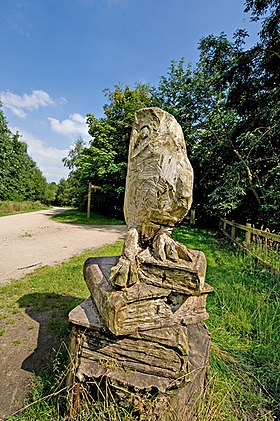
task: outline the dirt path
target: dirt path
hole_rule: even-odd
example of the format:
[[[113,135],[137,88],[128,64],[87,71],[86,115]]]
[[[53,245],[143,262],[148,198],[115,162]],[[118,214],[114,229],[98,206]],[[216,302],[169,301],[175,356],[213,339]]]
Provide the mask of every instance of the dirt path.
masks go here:
[[[10,282],[11,279],[20,278],[40,266],[51,265],[64,261],[86,249],[100,247],[106,244],[112,243],[121,238],[123,238],[126,228],[125,226],[105,226],[83,225],[74,225],[59,223],[49,219],[53,215],[60,212],[64,212],[62,208],[54,208],[52,209],[29,213],[8,216],[0,218],[0,285],[4,285]]]
[[[32,271],[39,266],[52,265],[64,261],[86,249],[99,247],[105,244],[114,242],[123,237],[126,230],[126,226],[102,226],[70,225],[56,222],[49,219],[52,215],[63,211],[62,207],[49,210],[10,216],[0,218],[0,286],[10,283],[13,279],[22,277],[27,273]],[[6,319],[0,320],[0,421],[24,406],[24,401],[28,396],[33,375],[39,373],[45,368],[49,358],[50,352],[58,346],[60,342],[56,336],[49,330],[48,325],[52,316],[51,310],[31,313],[27,308],[26,311],[11,315]]]

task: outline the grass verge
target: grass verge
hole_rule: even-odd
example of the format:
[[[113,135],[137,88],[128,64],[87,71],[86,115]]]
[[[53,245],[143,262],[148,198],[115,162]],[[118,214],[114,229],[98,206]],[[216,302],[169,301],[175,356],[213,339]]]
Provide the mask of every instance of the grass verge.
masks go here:
[[[107,245],[96,250],[90,250],[86,251],[80,255],[72,257],[68,262],[52,267],[42,267],[37,269],[31,274],[21,279],[14,281],[10,284],[0,288],[0,320],[4,320],[20,312],[24,311],[28,308],[29,311],[44,311],[52,309],[59,311],[59,316],[67,316],[68,312],[90,294],[83,279],[82,271],[84,261],[89,257],[108,256],[121,254],[123,245],[123,241],[118,241],[112,245]],[[63,330],[67,332],[67,324]]]
[[[19,213],[32,212],[44,209],[47,209],[48,207],[44,205],[39,202],[26,201],[22,202],[4,201],[1,201],[0,204],[0,217],[14,214]]]
[[[280,377],[279,365],[280,359],[280,348],[276,345],[280,343],[279,304],[279,278],[256,264],[254,260],[237,252],[226,240],[211,232],[203,230],[195,230],[188,228],[181,228],[174,231],[175,237],[190,248],[202,250],[206,254],[208,265],[206,281],[213,286],[215,291],[207,298],[207,308],[210,315],[207,325],[211,334],[212,345],[211,360],[211,369],[206,397],[202,402],[200,410],[200,420],[268,420],[279,415]]]
[[[216,290],[208,296],[207,306],[210,317],[207,323],[212,338],[211,367],[204,399],[199,403],[196,420],[202,421],[231,420],[270,420],[279,418],[279,409],[278,405],[280,388],[279,363],[280,359],[279,298],[279,279],[257,265],[247,257],[240,255],[223,239],[208,231],[186,228],[174,229],[174,236],[190,248],[203,250],[208,260],[207,281]],[[49,326],[63,342],[67,343],[67,313],[89,295],[81,274],[83,261],[91,255],[119,255],[122,248],[122,241],[115,244],[74,258],[68,262],[53,268],[40,268],[33,274],[2,288],[0,297],[1,311],[6,321],[14,313],[32,308],[33,311],[51,310],[54,316]],[[63,383],[67,364],[67,345],[62,345],[47,371],[35,377],[29,404],[25,411],[7,420],[66,420],[65,412],[65,391]],[[88,408],[84,407],[77,419],[102,420],[135,420],[128,409],[109,404],[105,407],[102,403],[95,403]],[[9,329],[8,323],[2,328]]]
[[[105,216],[98,213],[91,213],[90,217],[91,218],[87,219],[86,213],[77,209],[70,209],[62,213],[54,216],[50,218],[59,222],[69,223],[76,224],[102,225],[123,225],[124,221],[119,219],[111,218]]]

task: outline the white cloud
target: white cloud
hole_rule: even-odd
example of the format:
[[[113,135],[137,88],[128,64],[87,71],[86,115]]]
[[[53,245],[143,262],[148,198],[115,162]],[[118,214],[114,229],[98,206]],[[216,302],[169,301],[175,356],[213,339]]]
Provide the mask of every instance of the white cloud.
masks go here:
[[[55,101],[50,97],[48,93],[42,90],[33,90],[31,95],[26,94],[20,95],[12,92],[6,91],[7,92],[2,91],[0,94],[0,99],[4,107],[8,109],[12,112],[17,116],[21,118],[25,117],[27,115],[26,111],[32,111],[38,109],[38,108],[47,106],[55,103]]]
[[[66,136],[73,136],[77,135],[81,136],[85,139],[89,137],[88,132],[88,128],[86,124],[86,119],[81,114],[77,113],[72,113],[68,118],[61,121],[57,119],[50,117],[48,117],[48,121],[49,119],[51,125],[51,129],[56,132],[62,134]]]
[[[18,131],[21,135],[21,139],[28,145],[28,153],[33,159],[42,172],[49,182],[52,181],[58,182],[62,178],[67,178],[69,171],[62,163],[62,159],[68,155],[69,149],[60,149],[53,147],[48,146],[41,140],[17,127],[10,129],[14,132]]]

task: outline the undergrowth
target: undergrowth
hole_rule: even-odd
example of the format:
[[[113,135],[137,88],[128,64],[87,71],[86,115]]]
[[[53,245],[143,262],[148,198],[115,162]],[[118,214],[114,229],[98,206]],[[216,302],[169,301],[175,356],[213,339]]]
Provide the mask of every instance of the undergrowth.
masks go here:
[[[35,202],[29,201],[18,202],[10,201],[0,201],[0,216],[5,216],[18,213],[20,213],[31,212],[49,208],[45,205],[37,201]]]

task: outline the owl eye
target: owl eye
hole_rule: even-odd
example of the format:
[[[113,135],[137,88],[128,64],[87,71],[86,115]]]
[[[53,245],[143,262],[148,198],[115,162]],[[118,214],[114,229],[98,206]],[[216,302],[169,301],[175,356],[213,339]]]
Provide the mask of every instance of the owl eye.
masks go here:
[[[145,125],[146,126],[142,126],[139,131],[133,131],[133,135],[135,136],[134,141],[132,145],[133,151],[134,156],[135,156],[148,145],[148,140],[150,132],[150,130],[149,126]]]
[[[149,136],[150,132],[150,128],[146,125],[142,127],[140,131],[140,136],[142,140],[146,140]]]

